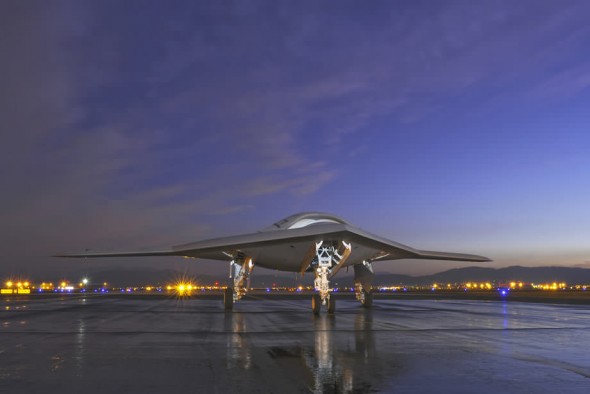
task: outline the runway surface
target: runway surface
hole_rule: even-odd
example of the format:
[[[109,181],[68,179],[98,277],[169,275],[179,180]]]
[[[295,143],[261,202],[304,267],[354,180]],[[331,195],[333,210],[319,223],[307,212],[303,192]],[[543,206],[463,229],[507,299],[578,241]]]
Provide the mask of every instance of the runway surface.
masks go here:
[[[2,297],[0,317],[0,392],[11,393],[53,392],[72,393],[142,392],[225,393],[376,392],[409,393],[442,392],[465,393],[587,393],[590,386],[590,306],[533,304],[496,301],[434,300],[375,300],[374,310],[364,310],[352,299],[339,299],[335,316],[321,315],[315,318],[310,311],[310,300],[301,298],[279,299],[266,298],[247,299],[237,304],[233,313],[224,313],[219,299],[151,299],[128,297],[85,297],[73,295],[66,297],[16,299]]]

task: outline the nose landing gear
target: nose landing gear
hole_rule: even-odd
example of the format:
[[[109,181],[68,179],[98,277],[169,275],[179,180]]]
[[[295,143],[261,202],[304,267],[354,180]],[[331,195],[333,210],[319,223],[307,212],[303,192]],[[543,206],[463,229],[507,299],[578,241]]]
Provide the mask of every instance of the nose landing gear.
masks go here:
[[[332,290],[329,285],[329,279],[337,273],[339,269],[343,267],[351,252],[352,248],[350,244],[343,241],[332,243],[325,243],[321,241],[316,244],[316,255],[311,265],[314,269],[315,276],[314,285],[315,289],[318,293],[313,295],[312,302],[312,310],[315,315],[319,314],[321,305],[327,305],[327,310],[329,314],[335,313],[336,307],[336,302],[333,296],[330,294]]]

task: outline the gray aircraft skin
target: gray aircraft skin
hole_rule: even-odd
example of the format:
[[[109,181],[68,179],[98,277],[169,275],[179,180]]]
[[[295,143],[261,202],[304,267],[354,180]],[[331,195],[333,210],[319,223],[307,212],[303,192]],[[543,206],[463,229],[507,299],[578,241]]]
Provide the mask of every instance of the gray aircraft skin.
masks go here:
[[[88,257],[177,256],[229,261],[231,265],[234,279],[234,301],[238,301],[247,290],[245,284],[254,266],[291,272],[313,272],[316,276],[316,289],[320,294],[320,299],[313,299],[326,304],[330,297],[329,281],[342,267],[353,266],[355,270],[355,280],[359,300],[364,304],[364,295],[369,294],[373,275],[372,262],[377,261],[404,259],[418,259],[487,262],[491,259],[476,255],[419,250],[369,233],[334,215],[316,212],[306,212],[290,216],[258,232],[200,241],[174,246],[167,250],[105,253],[91,252],[72,254],[63,254],[55,257]],[[226,308],[231,309],[229,302],[225,302]]]

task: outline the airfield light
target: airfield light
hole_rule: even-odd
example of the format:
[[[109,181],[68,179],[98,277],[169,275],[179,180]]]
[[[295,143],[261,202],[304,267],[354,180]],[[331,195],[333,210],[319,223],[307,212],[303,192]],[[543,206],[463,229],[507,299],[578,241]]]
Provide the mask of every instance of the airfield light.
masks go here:
[[[12,287],[13,283],[12,281],[8,281],[7,280],[6,285],[8,288]]]
[[[65,288],[66,286],[66,282],[64,281],[62,281],[60,285],[61,285],[62,288]]]
[[[88,278],[83,278],[82,281],[83,285],[87,285],[89,281]]]

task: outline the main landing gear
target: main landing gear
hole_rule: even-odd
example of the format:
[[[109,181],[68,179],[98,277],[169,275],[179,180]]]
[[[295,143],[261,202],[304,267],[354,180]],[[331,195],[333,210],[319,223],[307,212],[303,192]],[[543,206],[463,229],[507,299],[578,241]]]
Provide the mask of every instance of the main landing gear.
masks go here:
[[[355,287],[355,292],[356,298],[361,304],[365,308],[371,308],[373,303],[373,294],[371,291],[371,286],[374,275],[374,271],[371,262],[367,261],[363,261],[362,263],[354,265],[354,271],[355,275],[354,279]]]
[[[233,287],[229,286],[224,290],[224,309],[227,311],[232,311],[234,303],[242,298],[248,291],[250,287],[250,275],[254,267],[253,260],[242,253],[237,253],[233,258],[233,259],[230,263],[230,278],[233,278]]]
[[[356,297],[363,307],[369,309],[372,307],[373,301],[373,293],[369,291],[367,291],[361,288],[357,292],[355,287],[355,289]]]

